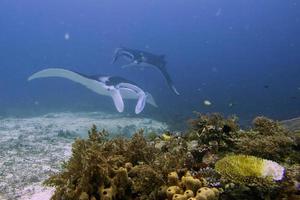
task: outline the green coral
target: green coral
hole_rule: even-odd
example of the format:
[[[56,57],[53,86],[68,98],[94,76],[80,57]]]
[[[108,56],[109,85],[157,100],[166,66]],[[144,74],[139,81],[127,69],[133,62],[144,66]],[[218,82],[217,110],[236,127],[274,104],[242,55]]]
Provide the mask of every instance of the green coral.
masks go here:
[[[272,179],[268,177],[264,177],[262,176],[262,172],[264,165],[264,160],[260,158],[252,156],[242,155],[230,155],[232,156],[227,156],[220,160],[216,162],[215,166],[215,170],[219,173],[220,173],[222,177],[235,183],[243,184],[248,185],[272,185],[273,183]]]

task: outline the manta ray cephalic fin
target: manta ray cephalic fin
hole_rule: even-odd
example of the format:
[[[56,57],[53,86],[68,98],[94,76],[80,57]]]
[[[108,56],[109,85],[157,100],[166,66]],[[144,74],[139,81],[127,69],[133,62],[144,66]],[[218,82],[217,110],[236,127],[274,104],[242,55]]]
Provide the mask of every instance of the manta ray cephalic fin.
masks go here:
[[[114,89],[112,90],[111,91],[111,96],[113,100],[115,106],[118,111],[119,112],[123,112],[124,108],[124,104],[123,99],[119,90],[118,89]]]

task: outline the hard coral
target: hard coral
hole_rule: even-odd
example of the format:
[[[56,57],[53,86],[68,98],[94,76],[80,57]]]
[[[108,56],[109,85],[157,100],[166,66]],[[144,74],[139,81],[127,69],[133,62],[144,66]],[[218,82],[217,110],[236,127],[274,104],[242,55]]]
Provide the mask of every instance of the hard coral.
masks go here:
[[[223,151],[228,150],[233,148],[234,141],[235,135],[239,128],[236,117],[225,118],[220,114],[216,113],[204,115],[197,112],[197,118],[189,120],[190,127],[191,129],[187,136],[192,139],[195,139],[199,141],[199,143],[207,145],[216,151]]]
[[[220,173],[222,177],[231,181],[237,183],[248,185],[271,186],[277,181],[282,179],[284,175],[284,168],[278,164],[272,161],[267,160],[252,156],[240,155],[230,155],[232,156],[227,156],[217,162],[215,166],[216,171]]]
[[[237,148],[240,153],[257,156],[276,161],[283,161],[289,157],[293,152],[292,148],[294,143],[293,139],[290,137],[288,131],[283,128],[276,122],[267,118],[263,117],[258,117],[254,119],[253,124],[254,125],[253,130],[242,132],[239,137],[236,143]]]

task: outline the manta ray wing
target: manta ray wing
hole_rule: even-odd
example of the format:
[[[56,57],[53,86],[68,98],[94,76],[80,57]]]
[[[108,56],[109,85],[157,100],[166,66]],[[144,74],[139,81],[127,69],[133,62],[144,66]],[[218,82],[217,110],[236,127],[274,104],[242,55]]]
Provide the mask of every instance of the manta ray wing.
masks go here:
[[[88,78],[90,76],[88,76],[81,74],[68,70],[57,68],[48,68],[35,73],[28,78],[29,81],[39,78],[55,77],[59,77],[68,79],[81,84],[85,86],[89,89],[101,95],[111,96],[113,100],[114,104],[116,108],[119,112],[123,112],[124,108],[124,102],[119,90],[114,88],[114,89],[107,90],[105,87],[104,83],[102,83],[96,80]]]

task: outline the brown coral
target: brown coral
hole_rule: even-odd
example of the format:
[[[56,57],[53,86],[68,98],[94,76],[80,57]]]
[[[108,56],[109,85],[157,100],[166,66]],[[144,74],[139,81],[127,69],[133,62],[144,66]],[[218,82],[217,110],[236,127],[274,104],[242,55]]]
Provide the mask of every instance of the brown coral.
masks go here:
[[[237,122],[237,118],[235,117],[224,118],[221,114],[216,113],[204,115],[204,114],[197,113],[197,118],[189,120],[190,127],[190,131],[187,136],[189,138],[198,140],[201,145],[205,145],[209,147],[209,150],[213,150],[215,152],[221,151],[225,151],[233,148],[234,142],[234,138],[236,137],[236,133],[239,129]]]
[[[242,132],[236,144],[238,149],[238,152],[250,155],[258,156],[264,158],[276,161],[284,161],[292,152],[292,147],[294,143],[291,137],[290,138],[287,131],[283,128],[276,122],[270,119],[263,117],[258,117],[253,120],[253,130]]]

